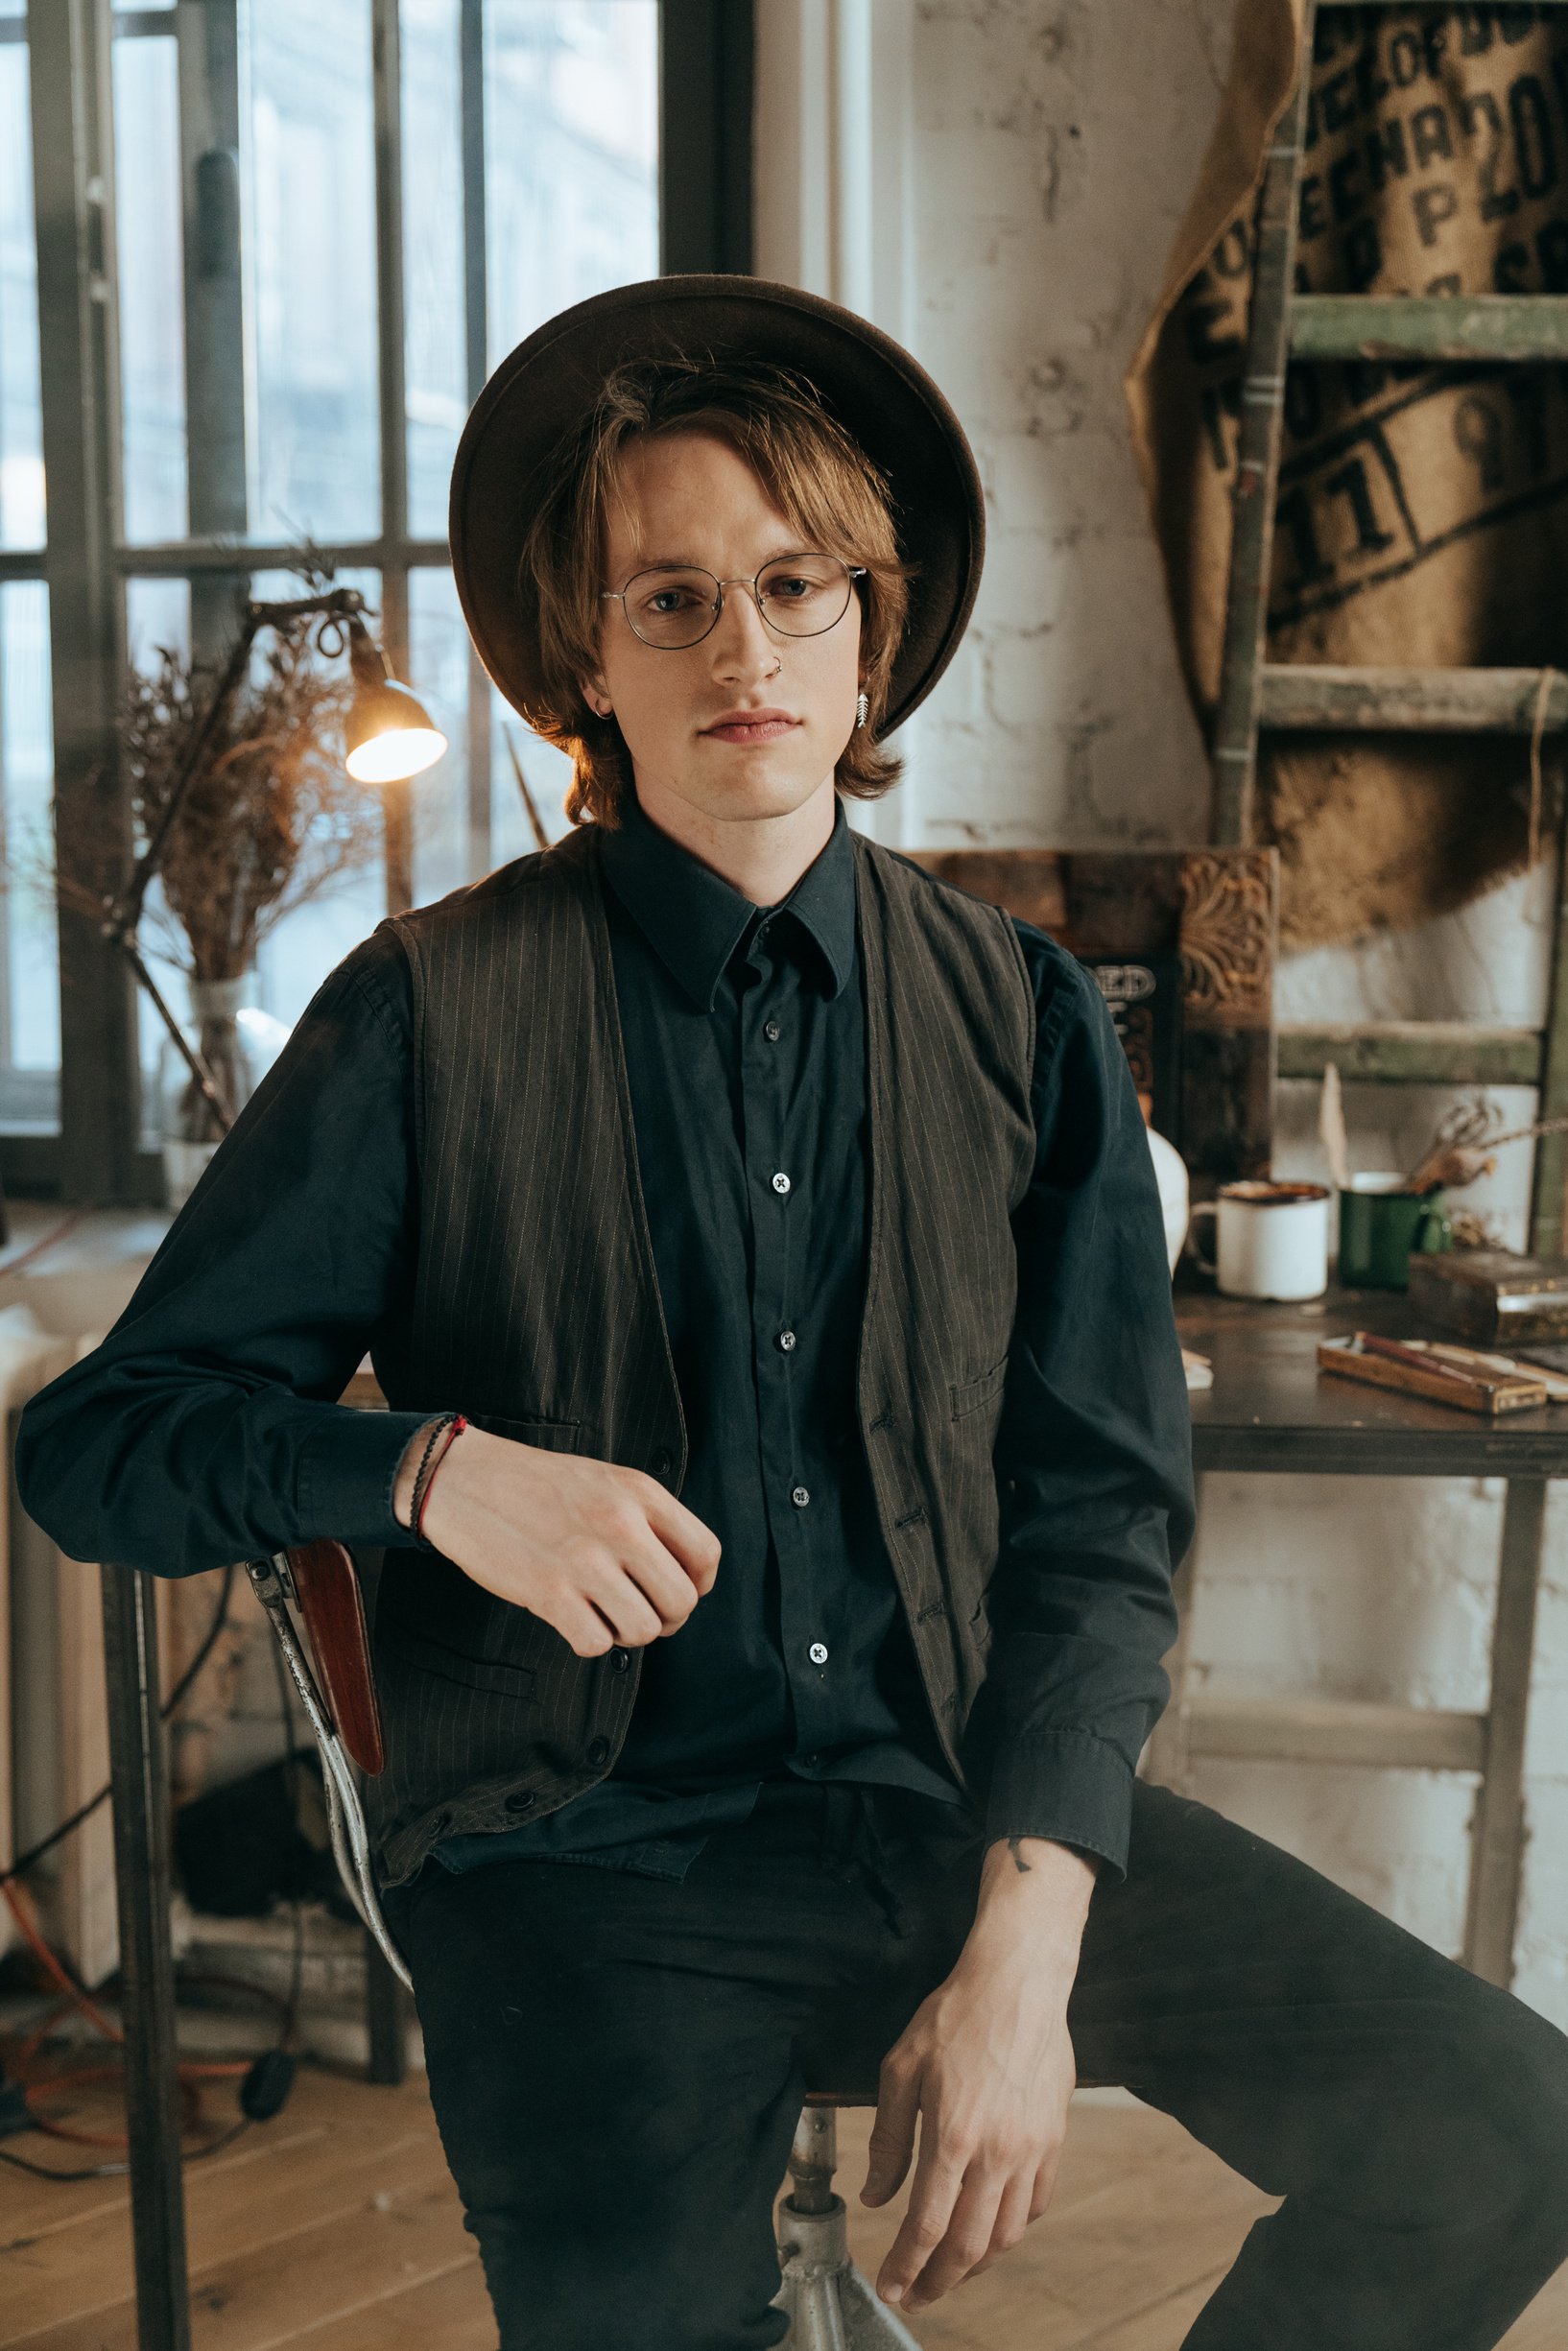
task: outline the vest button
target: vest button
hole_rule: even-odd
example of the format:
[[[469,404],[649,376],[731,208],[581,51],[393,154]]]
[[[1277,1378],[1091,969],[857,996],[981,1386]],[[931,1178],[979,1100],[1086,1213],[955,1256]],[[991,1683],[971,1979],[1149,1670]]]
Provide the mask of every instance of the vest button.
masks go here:
[[[623,1648],[616,1648],[610,1651],[613,1668],[620,1673],[630,1671],[630,1651]]]
[[[650,1459],[649,1466],[651,1474],[656,1477],[663,1477],[669,1474],[674,1464],[674,1456],[669,1448],[661,1446],[654,1449]]]
[[[505,1798],[506,1811],[519,1813],[531,1808],[535,1800],[534,1793],[529,1791],[514,1791]]]
[[[588,1749],[586,1759],[590,1766],[597,1767],[607,1761],[609,1753],[609,1745],[607,1741],[599,1737],[593,1741]]]

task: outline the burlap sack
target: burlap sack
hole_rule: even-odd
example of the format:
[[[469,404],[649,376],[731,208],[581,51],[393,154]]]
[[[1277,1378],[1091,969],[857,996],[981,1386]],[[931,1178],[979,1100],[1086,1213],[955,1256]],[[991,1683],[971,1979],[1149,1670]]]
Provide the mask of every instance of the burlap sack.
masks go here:
[[[1268,635],[1269,660],[1414,665],[1556,664],[1568,662],[1568,368],[1322,364],[1290,369]],[[1568,293],[1568,8],[1324,9],[1318,21],[1299,207],[1298,287],[1315,293]],[[1250,282],[1252,212],[1265,152],[1295,80],[1301,0],[1240,0],[1229,83],[1194,201],[1175,245],[1164,294],[1127,381],[1134,442],[1150,496],[1189,689],[1206,723],[1218,691],[1242,355]],[[1266,739],[1259,777],[1258,836],[1282,851],[1282,938],[1298,947],[1409,924],[1472,898],[1525,857],[1530,747],[1517,738],[1297,737]]]

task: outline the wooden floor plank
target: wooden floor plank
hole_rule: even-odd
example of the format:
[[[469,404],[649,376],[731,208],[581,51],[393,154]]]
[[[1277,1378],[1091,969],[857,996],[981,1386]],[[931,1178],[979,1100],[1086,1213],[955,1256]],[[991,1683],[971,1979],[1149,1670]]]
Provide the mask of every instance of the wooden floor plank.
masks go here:
[[[187,2196],[188,2264],[194,2294],[200,2292],[209,2271],[250,2255],[268,2256],[304,2230],[335,2227],[346,2233],[361,2213],[373,2205],[447,2185],[445,2171],[428,2134],[401,2131],[389,2144],[330,2147],[330,2159],[294,2168],[286,2160],[228,2169],[223,2174],[191,2178]],[[122,2300],[130,2254],[128,2217],[123,2208],[118,2214],[37,2239],[8,2271],[3,2339],[22,2345],[47,2327],[70,2294],[80,2314]]]
[[[475,2251],[464,2259],[411,2287],[402,2287],[353,2313],[338,2315],[289,2340],[304,2351],[493,2351],[497,2334]]]

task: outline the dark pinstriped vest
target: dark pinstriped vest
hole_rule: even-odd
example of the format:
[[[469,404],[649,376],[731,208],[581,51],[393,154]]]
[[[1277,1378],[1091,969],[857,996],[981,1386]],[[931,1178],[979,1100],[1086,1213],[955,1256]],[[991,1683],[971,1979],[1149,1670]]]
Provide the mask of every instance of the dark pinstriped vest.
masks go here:
[[[412,965],[420,1238],[412,1313],[374,1351],[382,1386],[394,1409],[461,1410],[481,1426],[531,1444],[641,1467],[678,1492],[687,1448],[642,1198],[595,834],[590,827],[395,925]],[[1010,1219],[1033,1171],[1033,995],[1012,924],[997,912],[855,835],[858,913],[867,1023],[868,1256],[857,1403],[877,1508],[943,1752],[962,1782],[962,1734],[985,1667],[985,1591],[996,1557],[997,1500],[991,1461],[1016,1297]],[[491,1596],[437,1555],[390,1553],[378,1601],[375,1654],[390,1760],[371,1800],[386,1876],[402,1880],[443,1835],[493,1830],[552,1811],[609,1771],[626,1733],[640,1676],[636,1651],[584,1661],[544,1622]]]

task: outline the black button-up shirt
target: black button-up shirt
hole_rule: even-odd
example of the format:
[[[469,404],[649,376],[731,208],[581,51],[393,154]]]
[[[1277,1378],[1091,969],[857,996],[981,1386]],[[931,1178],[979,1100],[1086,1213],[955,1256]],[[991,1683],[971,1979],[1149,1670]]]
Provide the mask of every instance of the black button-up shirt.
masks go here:
[[[744,1817],[770,1774],[884,1781],[962,1807],[936,1739],[875,1511],[856,1417],[854,1374],[866,1264],[866,1044],[851,846],[842,806],[829,843],[781,907],[759,910],[656,829],[634,802],[604,845],[607,913],[642,1185],[690,1448],[682,1498],[724,1546],[717,1583],[680,1630],[649,1646],[630,1733],[610,1777],[540,1822],[440,1849],[452,1867],[530,1852],[680,1875],[714,1821]],[[400,943],[384,930],[352,955],[320,992],[103,1347],[28,1407],[17,1452],[24,1501],[69,1553],[182,1574],[328,1533],[361,1544],[396,1544],[391,1489],[419,1414],[356,1414],[331,1401],[411,1282],[416,1252],[412,992]],[[1020,1299],[998,1453],[1003,1545],[990,1608],[996,1645],[978,1713],[986,1745],[984,1833],[1055,1836],[1122,1865],[1135,1756],[1165,1690],[1157,1661],[1173,1631],[1169,1572],[1192,1527],[1187,1417],[1152,1167],[1130,1078],[1097,989],[1044,934],[1017,925],[1038,1004],[1035,1180],[1016,1218]]]

